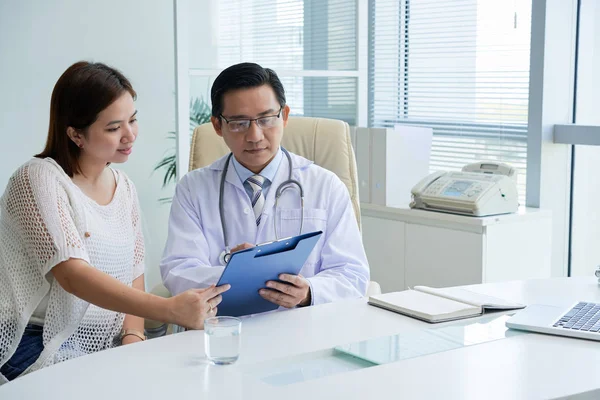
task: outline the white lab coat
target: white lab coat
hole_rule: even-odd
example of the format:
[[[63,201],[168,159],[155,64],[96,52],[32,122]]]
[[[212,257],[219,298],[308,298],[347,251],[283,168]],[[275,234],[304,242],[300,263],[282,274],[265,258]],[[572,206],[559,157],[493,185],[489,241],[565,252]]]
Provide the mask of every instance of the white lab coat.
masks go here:
[[[303,233],[322,230],[323,234],[300,272],[310,283],[313,304],[321,304],[345,298],[357,298],[365,295],[369,279],[369,268],[347,188],[335,174],[300,156],[291,153],[293,169],[292,178],[300,182],[304,190],[305,201]],[[225,246],[219,211],[219,189],[221,176],[227,156],[207,167],[189,172],[182,179],[177,186],[171,209],[167,242],[160,267],[163,282],[173,295],[191,288],[203,288],[217,282],[224,269],[218,259]],[[260,224],[257,228],[250,199],[231,162],[227,173],[223,199],[230,248],[245,242],[256,244],[275,240],[273,222],[274,198],[277,187],[288,178],[289,164],[284,156],[266,197]],[[277,222],[279,238],[299,234],[301,212],[298,192],[293,185],[279,199]]]

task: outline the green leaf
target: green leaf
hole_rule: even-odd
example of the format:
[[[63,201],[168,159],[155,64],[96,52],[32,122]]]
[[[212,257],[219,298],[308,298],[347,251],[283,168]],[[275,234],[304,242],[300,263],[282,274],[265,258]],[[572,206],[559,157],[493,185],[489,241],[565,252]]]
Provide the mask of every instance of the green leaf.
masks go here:
[[[176,180],[176,164],[175,162],[171,164],[170,164],[165,175],[163,182],[163,187],[165,187],[168,183],[173,182]]]
[[[190,137],[195,128],[199,125],[210,122],[211,113],[212,113],[210,106],[206,103],[202,97],[190,99],[190,118],[189,122],[190,132]],[[171,148],[166,153],[164,157],[154,166],[153,171],[165,170],[162,185],[162,189],[171,183],[176,181],[177,172],[176,169],[176,160],[177,160],[175,148]],[[169,140],[173,140],[176,142],[177,137],[176,132],[169,131],[166,137]],[[162,198],[158,201],[163,204],[171,202],[171,198]]]
[[[176,157],[175,155],[171,155],[162,159],[154,168],[154,171],[156,171],[166,166],[168,166],[172,164],[175,165],[176,161]]]

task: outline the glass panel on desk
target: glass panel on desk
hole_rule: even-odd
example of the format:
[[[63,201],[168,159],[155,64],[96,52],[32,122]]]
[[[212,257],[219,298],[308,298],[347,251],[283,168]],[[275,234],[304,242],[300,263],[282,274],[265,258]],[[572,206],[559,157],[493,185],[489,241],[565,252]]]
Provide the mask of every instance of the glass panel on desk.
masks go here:
[[[516,335],[522,334],[522,332],[508,330],[504,324],[511,315],[504,314],[500,316],[488,316],[474,321],[469,320],[442,327],[409,332],[391,336],[377,338],[336,347],[335,350],[360,358],[375,364],[384,364],[421,356],[497,340]]]
[[[272,370],[259,378],[264,382],[273,386],[284,386],[295,383],[303,382],[341,373],[367,368],[376,365],[366,360],[351,355],[333,351],[322,352],[318,355],[291,363],[281,368],[277,368],[274,374]]]
[[[272,386],[283,386],[384,364],[421,356],[493,341],[526,333],[507,329],[505,323],[512,314],[495,314],[476,319],[459,321],[439,327],[414,331],[338,346],[332,349],[294,356],[283,359],[269,361],[261,364],[248,366],[246,373]]]

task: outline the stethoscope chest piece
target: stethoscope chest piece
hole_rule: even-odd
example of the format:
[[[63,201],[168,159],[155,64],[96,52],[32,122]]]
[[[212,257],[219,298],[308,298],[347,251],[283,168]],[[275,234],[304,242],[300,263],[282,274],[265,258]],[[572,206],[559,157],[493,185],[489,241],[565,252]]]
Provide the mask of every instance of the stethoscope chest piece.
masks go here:
[[[227,250],[223,250],[219,256],[219,262],[224,266],[226,265],[231,257],[231,253],[226,251]]]

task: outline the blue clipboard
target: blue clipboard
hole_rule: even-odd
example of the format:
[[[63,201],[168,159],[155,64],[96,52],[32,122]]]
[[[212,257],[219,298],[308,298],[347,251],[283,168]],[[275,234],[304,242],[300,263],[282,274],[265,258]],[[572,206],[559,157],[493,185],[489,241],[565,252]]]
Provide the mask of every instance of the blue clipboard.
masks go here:
[[[271,311],[280,307],[264,299],[258,293],[259,289],[264,288],[267,280],[279,281],[278,276],[283,273],[297,275],[300,271],[322,234],[322,230],[258,245],[252,248],[233,253],[216,286],[230,284],[231,288],[226,292],[222,294],[222,301],[218,306],[218,315],[234,317]]]

